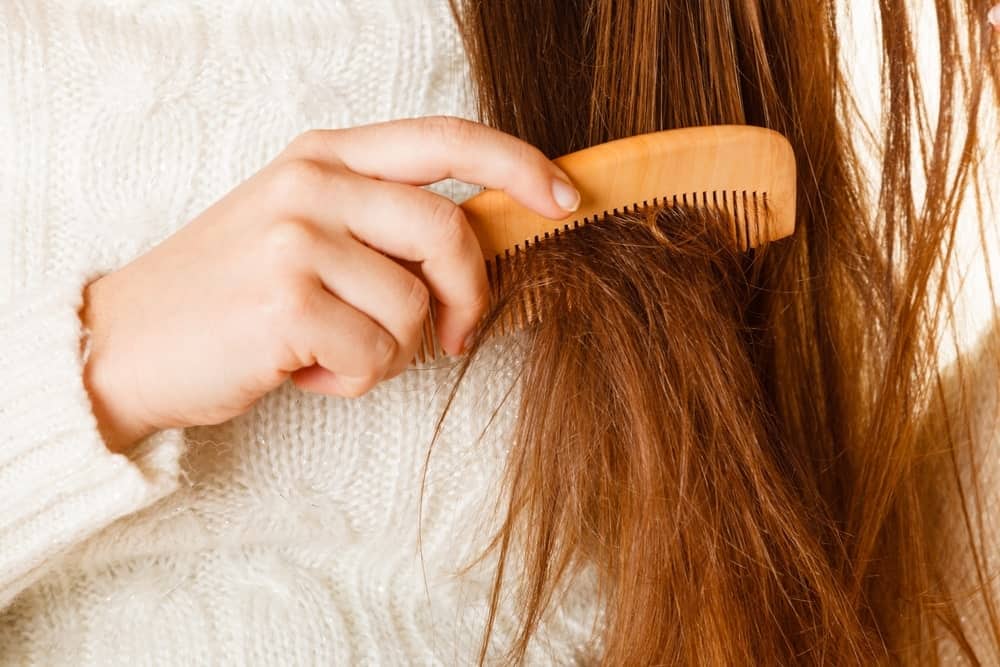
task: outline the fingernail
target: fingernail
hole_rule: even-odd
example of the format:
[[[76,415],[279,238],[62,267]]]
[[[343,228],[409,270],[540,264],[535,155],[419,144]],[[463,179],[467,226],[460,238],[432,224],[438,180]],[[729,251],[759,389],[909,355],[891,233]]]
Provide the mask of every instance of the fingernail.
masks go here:
[[[557,177],[553,179],[552,188],[552,193],[555,200],[559,206],[568,212],[574,212],[579,208],[581,197],[579,192],[569,183]]]
[[[1000,3],[991,9],[988,14],[988,18],[991,24],[996,28],[1000,29]]]

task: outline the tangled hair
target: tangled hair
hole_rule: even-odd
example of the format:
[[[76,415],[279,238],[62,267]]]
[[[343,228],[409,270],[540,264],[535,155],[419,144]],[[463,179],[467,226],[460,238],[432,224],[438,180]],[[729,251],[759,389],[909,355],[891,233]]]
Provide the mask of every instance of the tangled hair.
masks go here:
[[[739,253],[709,213],[672,209],[615,218],[541,245],[511,277],[480,330],[479,341],[491,335],[522,295],[541,291],[547,306],[523,335],[522,388],[514,443],[505,474],[505,516],[491,546],[499,562],[480,657],[485,662],[502,590],[512,586],[519,606],[518,632],[506,660],[523,662],[529,642],[575,572],[590,566],[597,574],[604,615],[595,632],[602,664],[939,664],[946,643],[972,662],[1000,660],[1000,626],[983,559],[988,550],[976,477],[963,466],[976,446],[969,400],[943,401],[938,355],[947,330],[958,325],[947,286],[960,205],[972,195],[985,149],[996,139],[979,137],[980,108],[999,90],[998,62],[984,18],[987,0],[936,0],[940,102],[930,115],[920,88],[909,0],[879,0],[884,126],[872,133],[879,148],[881,182],[870,196],[859,163],[862,128],[841,64],[834,1],[774,0],[453,0],[475,77],[482,119],[555,156],[618,137],[692,125],[753,123],[787,135],[799,162],[797,231],[794,237],[750,254]],[[940,543],[945,522],[960,525],[954,551],[968,552],[974,575],[973,593],[986,636],[966,619]],[[504,571],[516,552],[522,568],[515,581]]]

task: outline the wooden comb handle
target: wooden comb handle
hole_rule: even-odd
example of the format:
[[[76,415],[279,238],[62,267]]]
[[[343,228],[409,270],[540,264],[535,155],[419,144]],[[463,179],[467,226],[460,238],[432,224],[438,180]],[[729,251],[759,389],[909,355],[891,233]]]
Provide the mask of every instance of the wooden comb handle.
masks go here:
[[[673,196],[690,205],[712,205],[729,214],[745,248],[792,234],[795,226],[796,167],[793,149],[785,137],[771,130],[750,126],[702,126],[640,135],[591,147],[554,160],[571,178],[581,194],[581,206],[572,219],[580,224],[629,207],[672,201]],[[520,205],[501,190],[484,190],[461,205],[488,260],[545,237],[546,233],[575,226],[546,218]],[[768,223],[762,230],[751,217],[766,208]]]

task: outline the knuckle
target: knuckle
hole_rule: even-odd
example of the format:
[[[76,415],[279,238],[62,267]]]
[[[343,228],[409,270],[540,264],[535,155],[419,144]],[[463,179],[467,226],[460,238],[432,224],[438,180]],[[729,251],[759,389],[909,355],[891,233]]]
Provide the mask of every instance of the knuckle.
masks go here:
[[[486,313],[491,306],[492,300],[491,294],[488,286],[484,285],[478,292],[473,303],[471,305],[472,310],[479,317]]]
[[[323,167],[315,161],[304,159],[293,159],[281,163],[276,166],[268,183],[268,191],[270,196],[282,203],[295,200],[316,187],[323,180],[325,175]]]
[[[338,375],[338,379],[343,390],[343,394],[348,397],[358,397],[366,393],[379,383],[386,375],[395,356],[397,345],[394,339],[383,331],[374,335],[367,350],[370,357],[367,362],[367,369],[362,373],[348,376],[344,375]]]
[[[380,329],[373,338],[371,347],[372,363],[372,373],[377,379],[381,379],[390,366],[394,358],[398,348],[398,344],[392,336]]]
[[[271,262],[283,266],[302,266],[304,258],[308,255],[320,240],[320,235],[317,230],[307,223],[299,220],[283,220],[272,223],[263,234],[264,253]]]
[[[305,155],[314,155],[323,149],[330,141],[329,130],[311,129],[300,134],[292,141],[291,146],[295,152]]]
[[[428,133],[449,145],[464,144],[473,132],[474,124],[470,121],[453,116],[442,115],[428,117],[426,120]]]
[[[288,322],[297,322],[311,315],[316,305],[317,291],[303,279],[285,284],[281,287],[274,288],[270,294],[268,310],[273,321],[281,328],[286,327]]]
[[[434,234],[433,239],[436,247],[449,251],[461,246],[466,227],[466,221],[465,216],[461,208],[452,202],[443,198],[436,204],[431,216],[431,228]]]
[[[523,172],[531,168],[542,170],[547,170],[546,164],[547,160],[543,154],[531,145],[520,141],[513,142],[511,167],[517,172]]]
[[[543,154],[532,146],[520,141],[510,142],[510,149],[502,160],[501,170],[502,178],[510,186],[550,174],[547,164],[547,160]]]
[[[424,282],[415,276],[411,276],[410,283],[407,289],[407,294],[405,302],[405,311],[408,323],[412,326],[419,327],[426,318],[429,308],[429,291]]]

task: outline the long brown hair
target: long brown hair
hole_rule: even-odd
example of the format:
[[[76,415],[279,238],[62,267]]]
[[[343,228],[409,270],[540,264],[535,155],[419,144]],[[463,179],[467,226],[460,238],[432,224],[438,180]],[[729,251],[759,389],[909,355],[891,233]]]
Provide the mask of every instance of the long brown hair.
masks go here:
[[[485,662],[502,590],[511,586],[520,605],[519,625],[506,660],[522,662],[531,639],[577,571],[596,571],[604,613],[594,633],[603,664],[807,664],[938,663],[945,637],[970,661],[1000,659],[1000,623],[988,584],[980,494],[974,478],[976,444],[968,400],[944,402],[937,360],[945,329],[957,327],[947,283],[961,204],[971,197],[987,140],[979,136],[979,112],[1000,79],[985,18],[986,0],[936,0],[940,101],[933,114],[925,108],[908,0],[878,0],[880,24],[871,34],[882,46],[883,127],[870,129],[859,122],[841,59],[834,2],[787,0],[467,0],[453,4],[469,55],[483,120],[534,144],[551,157],[631,134],[695,125],[727,123],[766,126],[789,137],[799,161],[799,216],[794,237],[749,255],[738,253],[707,214],[673,210],[618,217],[541,246],[507,285],[479,332],[485,340],[521,293],[543,289],[547,310],[524,333],[518,423],[506,471],[505,518],[490,547],[498,563],[480,660]],[[965,617],[942,548],[942,517],[961,526],[959,551],[967,552],[987,640]],[[880,147],[880,188],[870,197],[860,165],[860,143],[869,132]],[[515,581],[508,571],[516,553],[520,569]],[[927,183],[918,199],[917,176]]]

